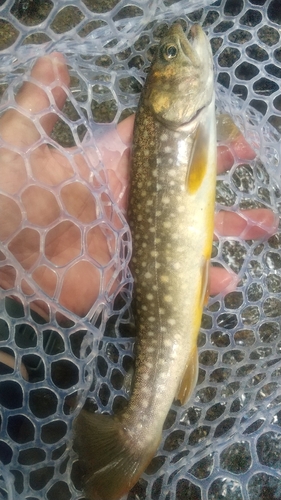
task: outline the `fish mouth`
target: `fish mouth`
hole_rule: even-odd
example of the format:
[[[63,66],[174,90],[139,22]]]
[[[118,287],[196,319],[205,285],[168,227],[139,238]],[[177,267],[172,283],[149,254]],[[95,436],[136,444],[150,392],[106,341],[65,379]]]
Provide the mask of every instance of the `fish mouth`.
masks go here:
[[[202,112],[206,107],[205,105],[203,106],[197,110],[193,117],[190,119],[188,123],[189,123],[189,124],[193,122],[200,116]]]
[[[199,24],[195,24],[190,27],[189,31],[185,34],[185,40],[180,40],[181,45],[182,49],[187,56],[191,59],[192,63],[195,67],[198,66],[199,60],[201,65],[205,66],[206,68],[212,64],[213,64],[213,57],[211,53],[209,43],[207,38],[202,28]]]
[[[186,32],[186,36],[190,43],[191,42],[192,42],[197,35],[198,37],[198,26],[199,25],[195,24],[191,26],[190,26],[187,33]]]
[[[193,24],[188,30],[186,34],[186,37],[189,43],[192,45],[198,41],[202,36],[204,33],[204,31],[202,27],[198,24]]]

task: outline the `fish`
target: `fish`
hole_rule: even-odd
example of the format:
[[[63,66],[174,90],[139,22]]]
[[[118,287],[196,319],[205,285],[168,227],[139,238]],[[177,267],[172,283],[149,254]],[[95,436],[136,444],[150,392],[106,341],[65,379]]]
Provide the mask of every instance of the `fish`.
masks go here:
[[[174,398],[182,404],[188,400],[197,382],[198,368],[197,339],[204,305],[208,297],[208,271],[213,239],[216,174],[216,132],[213,63],[211,48],[207,37],[200,25],[193,25],[186,36],[180,24],[176,23],[170,27],[158,46],[144,85],[135,119],[128,215],[133,244],[131,268],[134,279],[133,309],[137,333],[135,368],[130,398],[124,410],[113,415],[95,414],[82,409],[75,422],[75,433],[78,452],[85,465],[84,490],[90,500],[117,500],[132,488],[156,453],[161,439],[163,425]]]

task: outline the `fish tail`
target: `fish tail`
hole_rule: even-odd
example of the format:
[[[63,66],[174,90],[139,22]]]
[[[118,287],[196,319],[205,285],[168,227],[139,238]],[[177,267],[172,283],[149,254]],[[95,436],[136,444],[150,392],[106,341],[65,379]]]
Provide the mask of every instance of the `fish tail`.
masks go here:
[[[104,415],[91,413],[83,409],[74,423],[75,441],[78,451],[79,457],[85,468],[84,489],[87,498],[91,500],[117,500],[132,488],[153,457],[156,451],[160,440],[160,436],[147,446],[147,442],[142,446],[139,439],[136,439],[122,420],[122,419],[115,416]]]

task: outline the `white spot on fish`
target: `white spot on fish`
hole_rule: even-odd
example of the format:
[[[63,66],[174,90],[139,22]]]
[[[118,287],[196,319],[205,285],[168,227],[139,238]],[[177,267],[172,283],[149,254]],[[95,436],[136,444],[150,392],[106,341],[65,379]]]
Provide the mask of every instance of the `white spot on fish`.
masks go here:
[[[173,299],[171,295],[165,295],[164,298],[165,302],[168,302],[169,303],[173,301]]]
[[[145,350],[149,353],[154,353],[155,352],[155,348],[151,346],[149,347]]]
[[[175,176],[176,174],[176,170],[175,169],[171,169],[168,171],[168,175],[171,176]]]
[[[177,208],[177,211],[181,213],[185,211],[186,209],[186,207],[181,205],[180,204]]]
[[[153,204],[153,200],[149,199],[146,201],[147,206],[148,205],[152,205]]]
[[[151,254],[152,257],[157,257],[158,256],[158,252],[156,250],[152,250],[150,254]]]
[[[170,221],[164,221],[163,226],[166,228],[170,228],[172,224],[171,223]]]
[[[172,318],[169,318],[167,321],[168,324],[172,326],[174,326],[176,324],[176,320]]]
[[[153,300],[153,294],[149,293],[146,295],[146,297],[149,301]]]
[[[166,142],[168,139],[168,135],[164,133],[162,135],[161,133],[160,139],[161,141]]]
[[[154,322],[155,321],[155,317],[151,316],[147,319],[151,322]]]
[[[164,339],[164,342],[163,343],[165,347],[170,347],[174,344],[173,343],[170,339]]]
[[[160,358],[158,361],[158,365],[161,366],[165,365],[165,359],[164,358]]]
[[[142,400],[141,405],[143,409],[147,409],[149,405],[149,401],[147,400]],[[144,375],[148,375],[148,378],[145,380],[148,380],[149,376],[149,375],[150,374],[146,374]]]
[[[170,202],[170,198],[166,196],[163,196],[162,199],[162,203],[167,204],[171,203]]]
[[[150,277],[151,279],[152,275],[150,272],[146,272],[144,276],[145,276],[145,278],[149,279]]]
[[[164,148],[164,152],[167,153],[171,153],[172,149],[170,146],[165,146]]]

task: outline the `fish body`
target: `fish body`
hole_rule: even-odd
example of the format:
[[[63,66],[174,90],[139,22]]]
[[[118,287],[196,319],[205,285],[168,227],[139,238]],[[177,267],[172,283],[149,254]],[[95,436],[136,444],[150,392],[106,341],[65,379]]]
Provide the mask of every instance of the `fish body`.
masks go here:
[[[82,410],[76,421],[76,434],[80,451],[87,444],[88,450],[80,453],[87,463],[86,493],[90,499],[117,500],[133,486],[154,455],[160,442],[163,424],[174,398],[183,403],[190,396],[197,381],[197,339],[204,304],[207,294],[208,269],[212,244],[216,170],[216,146],[212,56],[209,43],[202,29],[196,25],[191,28],[188,41],[179,24],[172,26],[161,42],[151,66],[141,97],[135,122],[130,197],[128,214],[133,240],[133,251],[131,267],[135,282],[133,305],[137,332],[136,363],[131,397],[127,407],[121,414],[113,416],[93,415]]]

